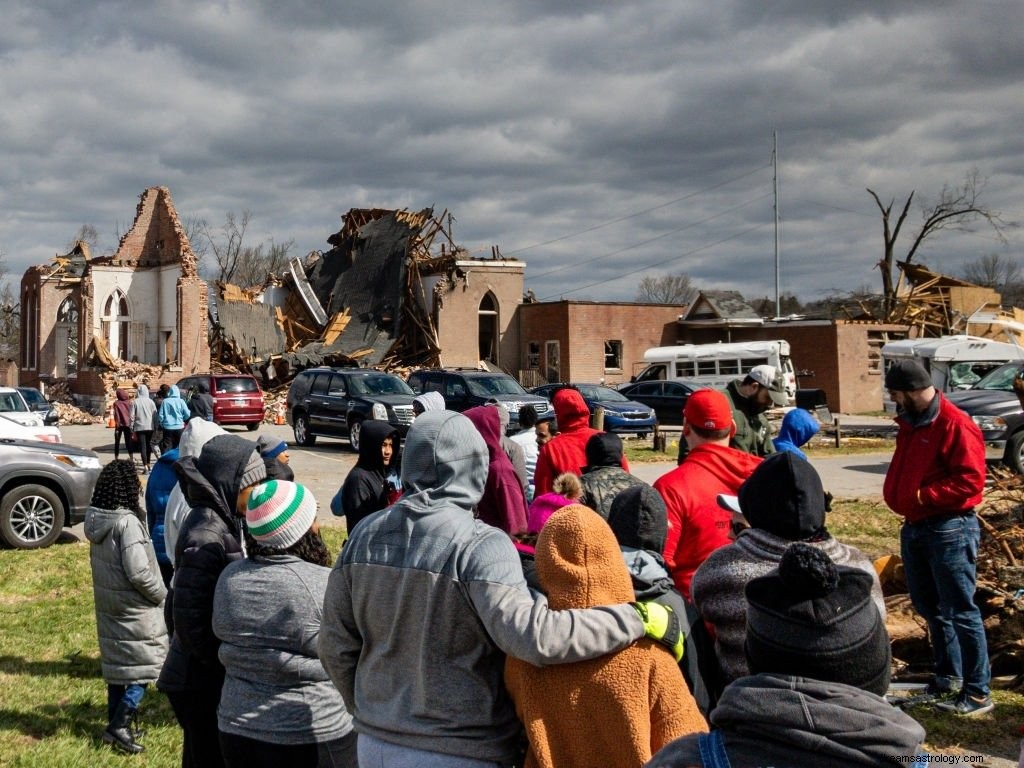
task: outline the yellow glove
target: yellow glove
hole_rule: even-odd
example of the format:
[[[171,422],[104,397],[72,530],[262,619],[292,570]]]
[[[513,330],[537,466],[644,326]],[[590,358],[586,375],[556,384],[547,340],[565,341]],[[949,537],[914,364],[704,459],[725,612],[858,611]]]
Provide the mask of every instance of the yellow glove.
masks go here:
[[[645,636],[662,644],[668,648],[673,655],[677,663],[682,660],[684,653],[684,637],[681,627],[679,618],[670,606],[652,601],[631,603],[640,616],[645,632]]]

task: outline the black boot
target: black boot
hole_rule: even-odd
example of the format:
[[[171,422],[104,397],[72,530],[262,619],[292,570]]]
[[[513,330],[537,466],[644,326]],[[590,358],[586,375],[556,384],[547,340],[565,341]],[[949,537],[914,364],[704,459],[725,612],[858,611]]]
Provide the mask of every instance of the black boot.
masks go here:
[[[117,749],[130,754],[136,754],[143,751],[144,747],[136,742],[130,727],[134,710],[129,707],[122,701],[117,706],[115,712],[102,736],[104,742],[110,744]]]
[[[140,723],[139,710],[132,711],[129,723],[129,729],[135,742],[141,742],[146,733],[145,729],[141,727]]]

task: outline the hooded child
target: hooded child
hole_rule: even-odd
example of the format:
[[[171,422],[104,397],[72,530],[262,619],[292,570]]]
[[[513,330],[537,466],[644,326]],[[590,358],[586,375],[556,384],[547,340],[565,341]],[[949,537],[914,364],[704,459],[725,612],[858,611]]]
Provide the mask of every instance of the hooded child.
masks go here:
[[[505,664],[505,682],[526,731],[528,746],[525,768],[588,768],[605,764],[619,768],[639,768],[661,747],[681,735],[708,730],[673,658],[652,641],[642,640],[630,647],[593,660],[540,667],[510,657]],[[537,573],[550,607],[556,610],[578,609],[634,600],[633,586],[617,542],[607,523],[589,508],[575,503],[554,513],[543,527],[537,542]]]
[[[131,427],[138,439],[140,454],[143,465],[142,474],[148,474],[151,468],[152,438],[155,426],[156,414],[156,405],[150,396],[148,387],[144,384],[138,384],[136,398],[132,401],[131,414]]]
[[[214,592],[220,573],[231,563],[243,558],[242,523],[245,506],[251,488],[266,478],[265,464],[252,442],[226,433],[206,442],[198,458],[189,456],[179,459],[175,466],[181,488],[192,509],[178,532],[174,554],[175,570],[172,588],[167,599],[172,635],[169,653],[158,680],[159,689],[165,692],[183,732],[183,765],[223,765],[218,736],[217,713],[224,677],[224,668],[218,658],[219,641],[212,630]]]
[[[789,547],[776,568],[746,585],[747,624],[746,665],[751,673],[728,685],[711,717],[712,734],[685,737],[667,746],[649,763],[649,768],[710,768],[721,765],[744,766],[799,766],[803,768],[833,768],[837,766],[877,766],[918,763],[925,731],[916,721],[884,699],[890,680],[891,653],[888,633],[872,598],[873,582],[863,570],[834,564],[823,550],[800,542]]]
[[[484,522],[500,529],[513,536],[527,532],[527,508],[523,486],[512,464],[502,447],[500,417],[498,410],[491,406],[477,406],[466,411],[465,415],[477,429],[487,447],[489,458],[488,472],[483,495],[477,506],[478,517]]]
[[[604,432],[593,435],[587,442],[585,450],[587,461],[581,479],[583,492],[581,503],[597,512],[601,517],[607,520],[613,500],[619,493],[627,488],[641,485],[650,488],[648,484],[623,469],[623,446],[621,438],[617,434]]]
[[[103,468],[96,483],[84,527],[85,536],[90,543],[90,558],[102,676],[107,685],[107,726],[102,735],[103,741],[122,751],[134,754],[143,751],[134,726],[136,714],[148,684],[157,680],[168,650],[168,636],[163,614],[163,603],[167,593],[161,577],[154,548],[139,505],[140,484],[133,462],[114,459]]]
[[[536,576],[535,551],[537,538],[545,523],[556,510],[578,502],[582,495],[582,488],[579,477],[571,473],[564,473],[555,479],[553,492],[539,496],[529,504],[527,514],[527,532],[514,537],[514,543],[519,553],[526,582],[531,590],[542,591]]]
[[[158,411],[158,422],[163,434],[161,441],[161,452],[178,446],[186,422],[190,419],[191,413],[187,405],[181,397],[177,385],[170,385],[166,395],[160,404]]]
[[[806,460],[808,456],[800,449],[820,431],[820,424],[812,413],[802,408],[793,408],[784,417],[777,437],[772,439],[777,452],[789,451]]]
[[[391,471],[398,441],[397,430],[386,422],[379,420],[367,420],[363,424],[359,442],[359,457],[356,464],[350,471],[329,505],[334,516],[344,516],[346,520],[346,529],[350,534],[359,522],[371,514],[391,504],[387,479]]]

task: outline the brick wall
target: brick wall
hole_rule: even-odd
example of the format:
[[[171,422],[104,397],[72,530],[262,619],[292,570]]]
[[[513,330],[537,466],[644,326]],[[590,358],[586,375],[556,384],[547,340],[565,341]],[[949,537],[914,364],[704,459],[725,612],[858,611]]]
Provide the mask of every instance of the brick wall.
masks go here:
[[[519,330],[516,313],[523,296],[523,273],[526,265],[522,262],[497,260],[459,261],[459,267],[465,275],[465,279],[457,279],[444,293],[437,323],[442,365],[472,367],[477,365],[480,358],[479,345],[480,308],[485,296],[491,293],[497,305],[498,345],[498,365],[507,370],[513,370],[517,367],[519,350]]]

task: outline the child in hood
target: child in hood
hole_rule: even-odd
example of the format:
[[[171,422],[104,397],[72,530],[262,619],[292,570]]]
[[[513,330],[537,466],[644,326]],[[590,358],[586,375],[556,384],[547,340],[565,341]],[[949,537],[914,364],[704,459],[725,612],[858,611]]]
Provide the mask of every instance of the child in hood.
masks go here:
[[[361,520],[393,502],[387,480],[397,462],[398,438],[396,429],[386,422],[378,420],[367,420],[362,425],[359,443],[359,458],[330,503],[331,512],[336,516],[345,516],[346,528],[349,534]]]
[[[801,449],[820,429],[819,421],[808,411],[801,408],[794,408],[785,415],[778,436],[772,439],[777,452],[787,451],[791,452],[806,460],[807,457]]]

